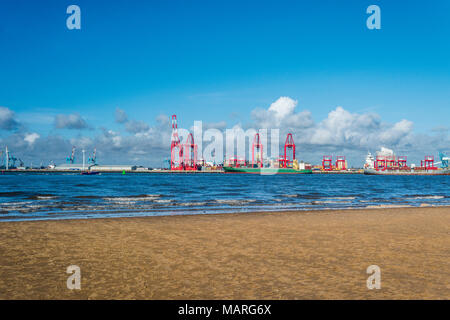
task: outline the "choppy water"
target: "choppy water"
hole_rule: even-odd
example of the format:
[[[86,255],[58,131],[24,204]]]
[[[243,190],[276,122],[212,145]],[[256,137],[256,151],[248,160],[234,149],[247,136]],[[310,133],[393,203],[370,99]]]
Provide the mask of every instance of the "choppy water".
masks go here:
[[[331,209],[375,207],[382,206],[418,206],[425,205],[446,206],[450,205],[450,176],[375,176],[353,175],[279,175],[273,176],[220,174],[104,174],[97,176],[84,176],[75,173],[59,174],[37,174],[15,173],[0,175],[0,221],[117,217],[236,212]]]

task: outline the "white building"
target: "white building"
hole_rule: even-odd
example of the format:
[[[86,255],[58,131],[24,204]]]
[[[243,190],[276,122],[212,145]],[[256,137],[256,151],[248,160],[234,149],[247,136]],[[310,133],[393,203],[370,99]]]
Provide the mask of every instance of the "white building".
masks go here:
[[[136,170],[137,167],[132,165],[93,165],[95,166],[91,166],[88,168],[92,171],[112,171],[117,172],[128,171],[132,171]]]

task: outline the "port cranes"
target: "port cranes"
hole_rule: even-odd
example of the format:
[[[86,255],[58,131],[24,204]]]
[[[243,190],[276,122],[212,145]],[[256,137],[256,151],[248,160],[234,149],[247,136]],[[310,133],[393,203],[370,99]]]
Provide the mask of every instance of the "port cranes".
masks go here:
[[[439,156],[441,160],[441,164],[442,168],[446,168],[449,167],[450,157],[446,156],[443,152],[439,152]]]
[[[333,169],[332,160],[332,156],[323,156],[322,165],[322,170],[327,171],[332,171]]]
[[[192,133],[189,133],[186,142],[183,146],[185,150],[182,152],[184,153],[183,166],[185,170],[197,170],[197,146],[194,142],[194,139]]]
[[[185,143],[182,144],[178,134],[178,130],[177,119],[176,115],[172,115],[172,125],[171,148],[170,168],[172,171],[181,170],[198,170],[197,159],[197,146],[194,142],[194,139],[192,133],[189,133]]]
[[[439,157],[441,161],[434,163],[434,165],[436,165],[441,164],[441,168],[443,168],[444,169],[449,167],[450,157],[447,156],[444,152],[440,151],[439,153]]]
[[[259,167],[263,167],[263,146],[260,140],[260,136],[259,133],[256,133],[253,140],[252,147],[252,167],[254,167],[255,163],[255,148],[258,153],[259,150],[259,157],[257,153],[256,156],[256,165]]]
[[[5,149],[4,166],[6,170],[10,169],[11,168],[15,168],[16,166],[15,164],[17,160],[19,160],[21,164],[22,167],[23,165],[23,161],[15,157],[8,151],[8,147],[6,145]]]
[[[66,158],[66,162],[72,164],[74,164],[75,158],[75,153],[76,147],[74,146],[73,145],[72,150],[71,156]]]
[[[286,139],[284,147],[284,157],[279,160],[280,164],[280,167],[285,168],[289,167],[293,162],[296,158],[296,154],[295,153],[296,147],[291,133],[288,133]],[[290,148],[292,151],[292,160],[289,160],[287,153]]]
[[[347,168],[347,164],[346,157],[344,156],[337,156],[336,159],[335,168],[339,170],[346,170]]]
[[[183,168],[182,164],[183,150],[180,139],[178,135],[178,132],[177,119],[176,115],[172,115],[172,126],[171,147],[171,153],[170,166],[171,170],[182,170]]]
[[[97,164],[96,161],[96,149],[95,147],[92,155],[92,157],[91,155],[88,159],[88,163],[91,165],[95,165]]]
[[[439,168],[435,167],[434,160],[434,156],[429,155],[424,157],[426,158],[423,160],[421,160],[421,167],[426,169],[427,170],[436,170]]]

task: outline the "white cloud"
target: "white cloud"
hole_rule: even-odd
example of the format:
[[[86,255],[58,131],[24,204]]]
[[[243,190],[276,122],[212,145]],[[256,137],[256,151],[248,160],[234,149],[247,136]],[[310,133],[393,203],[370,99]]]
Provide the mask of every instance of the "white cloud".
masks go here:
[[[382,143],[392,147],[399,146],[409,138],[412,133],[413,127],[413,123],[407,120],[402,120],[394,124],[384,123],[377,114],[371,113],[352,113],[339,106],[329,112],[328,117],[317,123],[313,121],[311,113],[307,110],[302,110],[296,113],[297,101],[288,97],[280,97],[266,109],[257,108],[252,111],[252,116],[255,128],[280,128],[282,142],[288,132],[293,132],[295,142],[309,149],[323,150],[324,151],[339,148],[344,149],[357,149],[378,148]]]
[[[66,115],[60,114],[55,117],[54,124],[56,128],[61,129],[83,129],[88,128],[88,126],[85,120],[78,114],[74,114]]]
[[[13,111],[8,108],[0,106],[0,129],[8,130],[12,130],[17,128],[19,124],[15,119],[15,115]]]
[[[142,121],[141,121],[130,120],[125,123],[125,127],[128,132],[133,133],[140,133],[148,131],[150,129],[149,125]]]
[[[384,143],[392,145],[396,145],[400,143],[400,142],[412,133],[413,125],[414,124],[410,121],[404,119],[399,122],[395,123],[392,127],[384,131],[380,134],[380,140]]]
[[[289,115],[293,114],[294,110],[298,103],[297,101],[292,99],[288,97],[280,97],[280,98],[271,104],[268,110],[274,112],[275,117],[282,119],[288,116]]]
[[[413,159],[422,159],[424,154],[436,154],[437,150],[448,150],[450,143],[450,137],[445,129],[435,130],[435,135],[425,134],[417,134],[413,132],[414,124],[406,118],[394,123],[383,121],[379,115],[371,112],[361,113],[354,113],[347,110],[343,107],[339,106],[329,112],[326,118],[318,122],[313,121],[311,112],[307,110],[299,110],[297,101],[288,97],[280,97],[266,109],[256,108],[251,113],[253,123],[247,126],[257,129],[280,128],[280,147],[284,144],[285,137],[288,132],[293,133],[297,149],[303,159],[316,163],[320,162],[323,154],[346,155],[351,159],[357,159],[357,165],[369,150],[373,152],[383,146],[393,149],[399,154],[411,155]]]
[[[40,135],[36,133],[31,133],[29,134],[25,134],[24,141],[26,141],[29,145],[33,145],[34,144],[36,140],[40,138]]]
[[[146,132],[150,130],[150,126],[146,123],[143,121],[129,120],[129,119],[125,111],[119,108],[116,108],[115,115],[115,120],[116,122],[124,125],[126,131],[132,133],[137,134],[141,134]]]
[[[93,143],[91,138],[87,137],[79,136],[81,137],[74,138],[70,140],[70,143],[78,148],[82,148],[80,149],[91,147]]]
[[[314,123],[310,112],[305,110],[297,113],[295,112],[298,102],[288,97],[281,97],[274,102],[273,102],[267,110],[259,108],[254,109],[251,114],[253,120],[258,128],[310,128]]]
[[[339,106],[328,114],[328,117],[315,126],[310,131],[306,133],[310,138],[309,143],[313,145],[345,146],[354,147],[367,147],[372,143],[374,133],[376,134],[380,133],[381,128],[381,124],[378,116],[374,114],[363,114],[351,113]]]
[[[282,148],[287,132],[293,133],[298,159],[319,163],[324,154],[344,155],[356,165],[361,165],[366,152],[379,150],[383,146],[393,149],[397,155],[407,155],[420,160],[426,154],[437,154],[437,150],[450,151],[450,135],[443,128],[429,134],[417,134],[413,132],[413,123],[405,119],[392,123],[384,121],[375,113],[354,113],[339,106],[330,111],[322,121],[314,122],[310,111],[301,109],[297,101],[288,97],[281,97],[264,109],[260,108],[251,112],[253,123],[246,125],[237,124],[234,129],[280,129],[280,149]],[[170,146],[171,130],[170,117],[160,114],[156,119],[156,124],[151,126],[141,121],[129,120],[124,111],[126,121],[123,124],[124,132],[114,131],[107,128],[101,128],[88,137],[83,135],[70,139],[52,133],[44,137],[23,128],[14,120],[14,113],[6,108],[0,109],[0,119],[13,119],[18,129],[8,136],[1,139],[2,146],[7,145],[15,155],[26,161],[34,160],[53,161],[63,163],[70,152],[73,145],[77,146],[77,156],[79,160],[82,147],[91,153],[93,148],[97,148],[99,163],[130,163],[139,158],[139,164],[161,166],[163,160],[170,156]],[[223,122],[203,124],[204,133],[208,128],[216,128],[223,132],[227,125]],[[127,125],[132,126],[134,130],[127,130]],[[207,147],[208,143],[203,143],[203,150]],[[10,124],[5,126],[11,128]]]
[[[126,123],[128,120],[128,118],[125,111],[119,108],[116,108],[115,115],[115,121],[118,123]]]

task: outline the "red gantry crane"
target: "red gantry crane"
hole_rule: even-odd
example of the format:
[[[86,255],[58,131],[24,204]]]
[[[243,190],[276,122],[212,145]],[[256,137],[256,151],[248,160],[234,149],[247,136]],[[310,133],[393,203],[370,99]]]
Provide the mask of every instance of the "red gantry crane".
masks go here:
[[[322,167],[322,169],[326,171],[330,171],[333,170],[332,160],[332,156],[323,156]]]
[[[197,170],[197,146],[194,142],[194,139],[192,133],[189,133],[185,144],[184,145],[185,150],[183,151],[184,155],[184,160],[183,162],[185,171],[186,170]]]
[[[286,168],[290,166],[296,158],[295,157],[295,153],[296,147],[291,133],[288,133],[286,139],[284,147],[284,156],[279,158],[279,166],[282,168]],[[288,149],[292,149],[292,159],[291,161],[287,154],[288,153]]]
[[[397,162],[399,169],[403,170],[408,169],[409,169],[408,165],[407,164],[407,157],[405,156],[400,156],[397,158]]]
[[[423,160],[421,160],[421,167],[425,168],[427,170],[437,170],[438,168],[434,166],[434,156],[425,156],[425,159]]]
[[[256,133],[253,141],[252,148],[252,168],[254,167],[255,161],[255,147],[258,152],[259,150],[259,158],[257,153],[256,157],[256,163],[258,167],[263,167],[263,146],[261,142],[260,141],[260,137],[259,133]]]
[[[182,161],[183,155],[183,150],[178,134],[177,119],[176,115],[172,115],[172,127],[171,148],[171,152],[170,169],[173,170],[183,170],[183,165]]]
[[[345,170],[347,169],[346,164],[346,157],[344,156],[337,156],[336,159],[335,168],[339,170]]]

